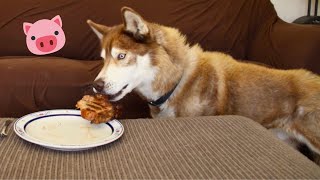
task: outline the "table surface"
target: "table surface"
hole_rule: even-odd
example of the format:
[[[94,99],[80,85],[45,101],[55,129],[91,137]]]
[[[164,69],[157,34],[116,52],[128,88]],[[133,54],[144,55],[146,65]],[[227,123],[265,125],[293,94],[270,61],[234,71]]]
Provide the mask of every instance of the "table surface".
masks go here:
[[[11,123],[8,137],[0,138],[0,179],[22,179],[27,178],[38,179],[49,178],[82,179],[87,178],[102,179],[177,179],[246,178],[268,178],[310,179],[320,178],[320,168],[301,154],[277,139],[268,131],[258,124],[249,119],[237,116],[216,116],[214,117],[180,118],[174,119],[142,119],[120,120],[125,129],[123,136],[118,140],[110,144],[88,150],[76,152],[66,152],[51,150],[25,141],[17,136],[14,132]],[[6,118],[0,118],[0,126],[2,126]]]

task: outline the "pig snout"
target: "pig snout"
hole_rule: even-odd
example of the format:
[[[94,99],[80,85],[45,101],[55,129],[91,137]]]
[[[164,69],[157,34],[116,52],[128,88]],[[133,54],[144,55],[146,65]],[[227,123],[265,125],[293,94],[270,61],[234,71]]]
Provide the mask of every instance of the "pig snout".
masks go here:
[[[36,40],[36,47],[37,47],[39,51],[44,52],[48,52],[52,51],[56,48],[57,44],[57,38],[55,36],[51,35],[47,36],[45,36],[41,37]]]

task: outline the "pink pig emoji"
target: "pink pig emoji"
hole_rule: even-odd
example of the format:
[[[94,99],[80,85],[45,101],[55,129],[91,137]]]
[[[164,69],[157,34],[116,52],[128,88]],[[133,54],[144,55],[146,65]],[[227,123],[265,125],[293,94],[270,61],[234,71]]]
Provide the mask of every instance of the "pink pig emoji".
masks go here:
[[[65,44],[66,39],[65,36],[64,32],[62,29],[62,22],[61,17],[58,15],[56,16],[50,20],[46,19],[37,20],[34,24],[25,22],[23,24],[23,28],[24,32],[26,35],[26,43],[29,50],[34,54],[39,55],[43,55],[53,53],[61,49]]]

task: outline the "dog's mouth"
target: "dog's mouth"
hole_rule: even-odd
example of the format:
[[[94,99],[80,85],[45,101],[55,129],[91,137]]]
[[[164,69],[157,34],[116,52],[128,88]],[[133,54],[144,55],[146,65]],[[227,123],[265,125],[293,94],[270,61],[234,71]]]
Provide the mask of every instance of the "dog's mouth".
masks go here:
[[[128,84],[126,85],[118,92],[112,95],[108,95],[110,99],[110,101],[116,101],[117,97],[121,95],[123,92],[128,86]]]

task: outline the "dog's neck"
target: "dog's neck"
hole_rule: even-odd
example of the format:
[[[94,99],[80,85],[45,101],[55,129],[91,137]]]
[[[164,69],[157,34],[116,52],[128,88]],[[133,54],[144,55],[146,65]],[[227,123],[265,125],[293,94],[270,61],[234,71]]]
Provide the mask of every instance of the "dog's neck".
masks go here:
[[[160,106],[168,100],[176,89],[181,79],[180,79],[178,83],[168,92],[156,100],[154,101],[149,101],[148,103],[149,105],[158,107]]]
[[[174,95],[175,91],[181,87],[180,82],[183,78],[184,70],[194,61],[196,52],[198,48],[197,46],[190,48],[189,44],[187,44],[184,37],[175,29],[167,28],[162,31],[157,33],[163,33],[167,35],[162,37],[168,37],[169,35],[169,39],[161,39],[158,43],[162,45],[162,48],[157,49],[152,52],[150,52],[151,54],[153,65],[150,66],[151,70],[144,80],[136,90],[141,96],[149,102],[156,101],[162,98],[166,100],[171,98],[172,95]],[[176,37],[180,37],[176,39],[171,39]],[[175,51],[179,48],[179,52]]]
[[[180,74],[180,78],[167,78],[163,76],[160,76],[161,72],[157,71],[158,73],[153,77],[155,78],[148,78],[135,89],[137,93],[141,95],[146,101],[151,102],[150,104],[159,105],[160,105],[170,98],[171,96],[174,92],[179,84],[181,79],[181,75]],[[151,75],[148,77],[152,77]]]

